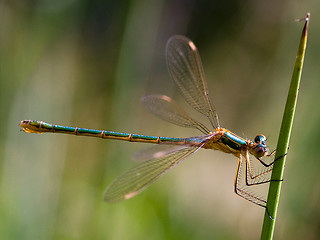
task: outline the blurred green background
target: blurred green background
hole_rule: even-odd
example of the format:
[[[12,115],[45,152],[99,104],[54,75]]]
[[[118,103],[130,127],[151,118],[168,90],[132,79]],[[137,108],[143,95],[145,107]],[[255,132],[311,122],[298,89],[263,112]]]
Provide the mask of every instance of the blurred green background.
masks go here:
[[[24,134],[18,125],[22,119],[34,119],[65,125],[153,135],[185,137],[199,135],[196,131],[181,128],[162,121],[148,113],[140,104],[140,96],[153,93],[170,95],[185,106],[168,75],[165,60],[165,45],[168,38],[176,34],[186,35],[194,41],[201,54],[211,97],[219,113],[221,125],[247,138],[253,139],[256,134],[265,133],[271,150],[275,148],[296,53],[303,24],[292,21],[311,12],[310,32],[297,109],[287,162],[274,239],[320,239],[320,187],[318,141],[320,134],[319,81],[320,33],[320,4],[317,0],[301,1],[216,1],[176,0],[172,1],[150,0],[115,1],[89,0],[40,0],[36,1],[2,0],[0,4],[0,118],[0,178],[0,239],[207,239],[259,239],[265,210],[236,196],[233,192],[233,184],[237,161],[233,156],[214,151],[203,150],[189,158],[143,193],[130,200],[114,204],[106,204],[102,199],[104,190],[113,179],[137,163],[131,162],[134,153],[150,145],[63,135]]]

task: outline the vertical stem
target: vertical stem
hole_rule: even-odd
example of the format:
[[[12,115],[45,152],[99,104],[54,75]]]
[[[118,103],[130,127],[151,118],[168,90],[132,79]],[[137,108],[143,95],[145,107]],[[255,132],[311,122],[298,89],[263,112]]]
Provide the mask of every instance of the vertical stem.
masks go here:
[[[305,22],[297,54],[287,99],[280,131],[275,158],[282,156],[288,151],[289,142],[297,100],[299,87],[303,65],[307,40],[307,33],[310,16],[309,12],[304,20]],[[274,181],[270,183],[270,184],[267,202],[267,208],[270,214],[274,219],[270,219],[268,214],[265,211],[264,221],[261,235],[261,239],[272,239],[273,237],[276,218],[279,201],[280,197],[280,193],[282,181]],[[271,179],[283,179],[283,175],[285,163],[286,155],[274,163]]]

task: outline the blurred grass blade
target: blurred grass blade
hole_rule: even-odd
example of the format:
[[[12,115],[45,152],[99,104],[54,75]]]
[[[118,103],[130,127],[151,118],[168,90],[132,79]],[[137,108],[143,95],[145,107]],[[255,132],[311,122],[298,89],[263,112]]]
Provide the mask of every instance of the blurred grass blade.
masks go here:
[[[284,113],[279,136],[275,158],[282,156],[288,151],[289,142],[292,126],[296,105],[298,95],[298,91],[300,82],[304,59],[306,46],[307,42],[307,37],[308,27],[310,16],[309,12],[306,17],[302,19],[305,23],[302,34],[297,54],[294,68]],[[267,208],[270,214],[275,220],[270,219],[267,213],[265,213],[263,226],[261,235],[261,239],[272,239],[274,231],[276,217],[279,200],[282,181],[274,181],[270,183],[270,184],[267,202]],[[274,165],[271,179],[283,179],[283,175],[286,157],[285,156],[280,159]]]

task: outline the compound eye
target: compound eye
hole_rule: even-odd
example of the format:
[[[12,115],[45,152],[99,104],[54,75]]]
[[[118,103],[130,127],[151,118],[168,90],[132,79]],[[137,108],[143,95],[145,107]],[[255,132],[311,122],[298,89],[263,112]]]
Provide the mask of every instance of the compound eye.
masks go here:
[[[265,154],[267,150],[265,147],[259,146],[261,147],[256,148],[254,152],[254,156],[258,158],[265,156]]]
[[[254,140],[255,143],[264,143],[266,140],[265,136],[261,134],[260,134],[256,136]]]

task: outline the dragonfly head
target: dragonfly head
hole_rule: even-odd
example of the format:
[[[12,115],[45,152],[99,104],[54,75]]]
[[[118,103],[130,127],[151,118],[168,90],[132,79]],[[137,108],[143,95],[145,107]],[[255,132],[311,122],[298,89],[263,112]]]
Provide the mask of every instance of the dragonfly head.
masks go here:
[[[255,146],[253,149],[253,155],[257,158],[259,158],[265,156],[267,154],[268,150],[266,143],[266,137],[264,135],[260,134],[256,136],[254,140]]]

